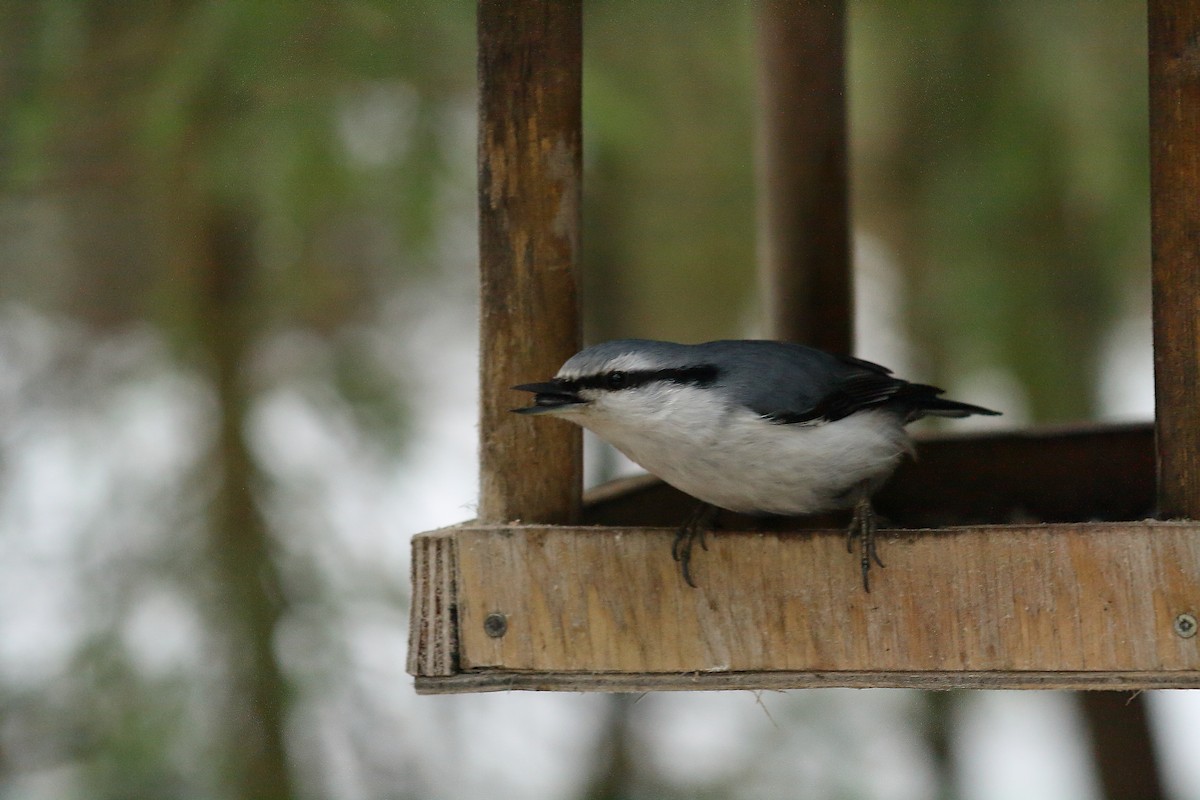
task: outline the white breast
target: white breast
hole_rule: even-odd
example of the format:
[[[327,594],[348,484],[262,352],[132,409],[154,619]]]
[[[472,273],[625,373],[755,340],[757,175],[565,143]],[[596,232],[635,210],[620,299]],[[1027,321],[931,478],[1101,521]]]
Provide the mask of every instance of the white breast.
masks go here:
[[[856,488],[865,484],[871,492],[885,481],[911,447],[911,442],[896,415],[885,411],[863,411],[834,422],[815,424],[774,424],[749,410],[715,401],[709,393],[692,387],[672,386],[663,390],[653,403],[646,403],[644,397],[624,408],[597,409],[596,414],[583,414],[576,420],[656,476],[688,494],[719,507],[743,513],[804,514],[849,507],[857,498]]]

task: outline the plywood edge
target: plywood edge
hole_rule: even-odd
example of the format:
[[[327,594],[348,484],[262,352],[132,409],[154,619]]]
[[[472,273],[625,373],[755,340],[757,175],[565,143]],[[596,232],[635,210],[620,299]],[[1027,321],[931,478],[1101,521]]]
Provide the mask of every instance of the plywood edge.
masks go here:
[[[410,674],[425,676],[452,676],[458,671],[458,616],[457,609],[458,575],[455,527],[415,536],[412,542],[411,576],[412,586],[407,670]]]
[[[607,673],[532,673],[497,670],[487,670],[444,677],[415,677],[415,692],[425,695],[512,691],[592,691],[617,693],[663,691],[776,691],[811,688],[907,688],[928,690],[989,689],[1138,691],[1153,689],[1200,689],[1200,671],[1172,673],[1149,672],[1106,673],[1086,672],[792,672],[641,674]]]

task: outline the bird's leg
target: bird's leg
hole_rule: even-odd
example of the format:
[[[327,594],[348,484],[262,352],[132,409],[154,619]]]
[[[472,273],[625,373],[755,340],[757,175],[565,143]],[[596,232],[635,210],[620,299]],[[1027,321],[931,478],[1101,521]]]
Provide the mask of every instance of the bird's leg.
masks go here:
[[[690,564],[693,546],[698,540],[702,549],[707,550],[706,534],[711,526],[717,511],[716,507],[706,503],[700,503],[678,531],[672,546],[672,558],[680,564],[681,573],[686,583],[693,588],[698,588],[690,573]]]
[[[852,552],[854,540],[859,538],[860,550],[860,564],[864,590],[869,593],[869,571],[873,560],[881,569],[885,566],[878,555],[875,538],[876,530],[876,520],[869,495],[863,490],[855,504],[853,517],[847,533],[847,551]]]

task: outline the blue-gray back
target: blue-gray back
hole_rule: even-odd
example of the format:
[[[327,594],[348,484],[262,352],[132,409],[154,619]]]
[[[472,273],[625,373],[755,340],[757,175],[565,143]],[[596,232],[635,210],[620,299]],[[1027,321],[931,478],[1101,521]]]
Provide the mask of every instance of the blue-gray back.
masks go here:
[[[928,414],[960,417],[972,414],[997,414],[987,409],[941,398],[938,387],[912,383],[892,376],[890,370],[873,363],[846,356],[840,356],[798,344],[764,340],[725,340],[689,345],[650,340],[628,339],[599,343],[580,352],[565,364],[563,371],[576,375],[594,375],[634,356],[639,365],[637,371],[676,371],[686,368],[712,367],[716,369],[684,372],[724,390],[733,401],[781,424],[836,420],[868,408],[886,408],[909,420]]]

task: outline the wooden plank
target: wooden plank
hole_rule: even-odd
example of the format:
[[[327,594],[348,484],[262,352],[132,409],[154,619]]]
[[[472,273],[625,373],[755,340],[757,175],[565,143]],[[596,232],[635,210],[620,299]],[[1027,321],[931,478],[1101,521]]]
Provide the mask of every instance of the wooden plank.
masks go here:
[[[1151,515],[1155,505],[1155,461],[1152,423],[1121,425],[1065,427],[950,435],[919,439],[917,460],[905,462],[876,498],[877,510],[897,527],[933,527],[945,525],[1140,519]],[[654,478],[641,477],[616,481],[589,492],[583,518],[586,524],[623,525],[677,525],[694,509],[695,501]],[[777,528],[841,525],[840,519],[825,518],[781,520],[771,524]],[[723,515],[720,522],[725,528],[761,527],[761,523],[734,515]]]
[[[414,687],[419,694],[446,694],[500,691],[639,692],[662,691],[776,691],[805,688],[903,688],[942,691],[960,689],[1016,689],[1071,690],[1128,692],[1157,689],[1200,688],[1200,672],[1133,672],[1111,673],[1089,672],[946,672],[928,671],[909,673],[887,672],[768,672],[746,673],[717,672],[677,674],[567,673],[521,672],[496,669],[457,674],[449,677],[414,677]]]
[[[582,459],[580,431],[567,423],[539,421],[508,413],[520,400],[510,388],[517,383],[544,380],[581,346],[578,291],[581,172],[581,5],[579,0],[480,0],[478,8],[480,280],[481,322],[480,519],[498,522],[516,520],[562,523],[577,519],[581,489]]]
[[[1152,424],[1053,427],[997,432],[943,435],[933,440],[919,440],[916,460],[906,461],[876,498],[877,512],[905,527],[934,527],[952,524],[1031,522],[1061,522],[1142,519],[1152,515],[1155,507],[1155,462]]]
[[[1148,0],[1149,39],[1152,267],[1156,400],[1160,506],[1164,516],[1200,518],[1200,431],[1195,410],[1200,407],[1200,174],[1200,3],[1171,0]]]
[[[1200,637],[1179,635],[1176,621],[1200,614],[1200,524],[1145,522],[1042,526],[990,526],[896,533],[882,544],[887,568],[878,571],[869,594],[863,592],[842,532],[717,532],[693,563],[700,589],[686,587],[669,555],[673,529],[560,528],[540,526],[457,529],[459,671],[480,674],[480,688],[497,688],[498,675],[526,674],[539,688],[552,688],[564,676],[574,676],[571,689],[642,685],[658,688],[761,688],[765,685],[1088,686],[1200,686]],[[445,691],[470,680],[458,674]]]
[[[767,0],[758,6],[759,100],[758,157],[760,267],[768,329],[773,338],[802,342],[835,352],[850,353],[854,344],[848,211],[845,85],[845,12],[843,0]]]

